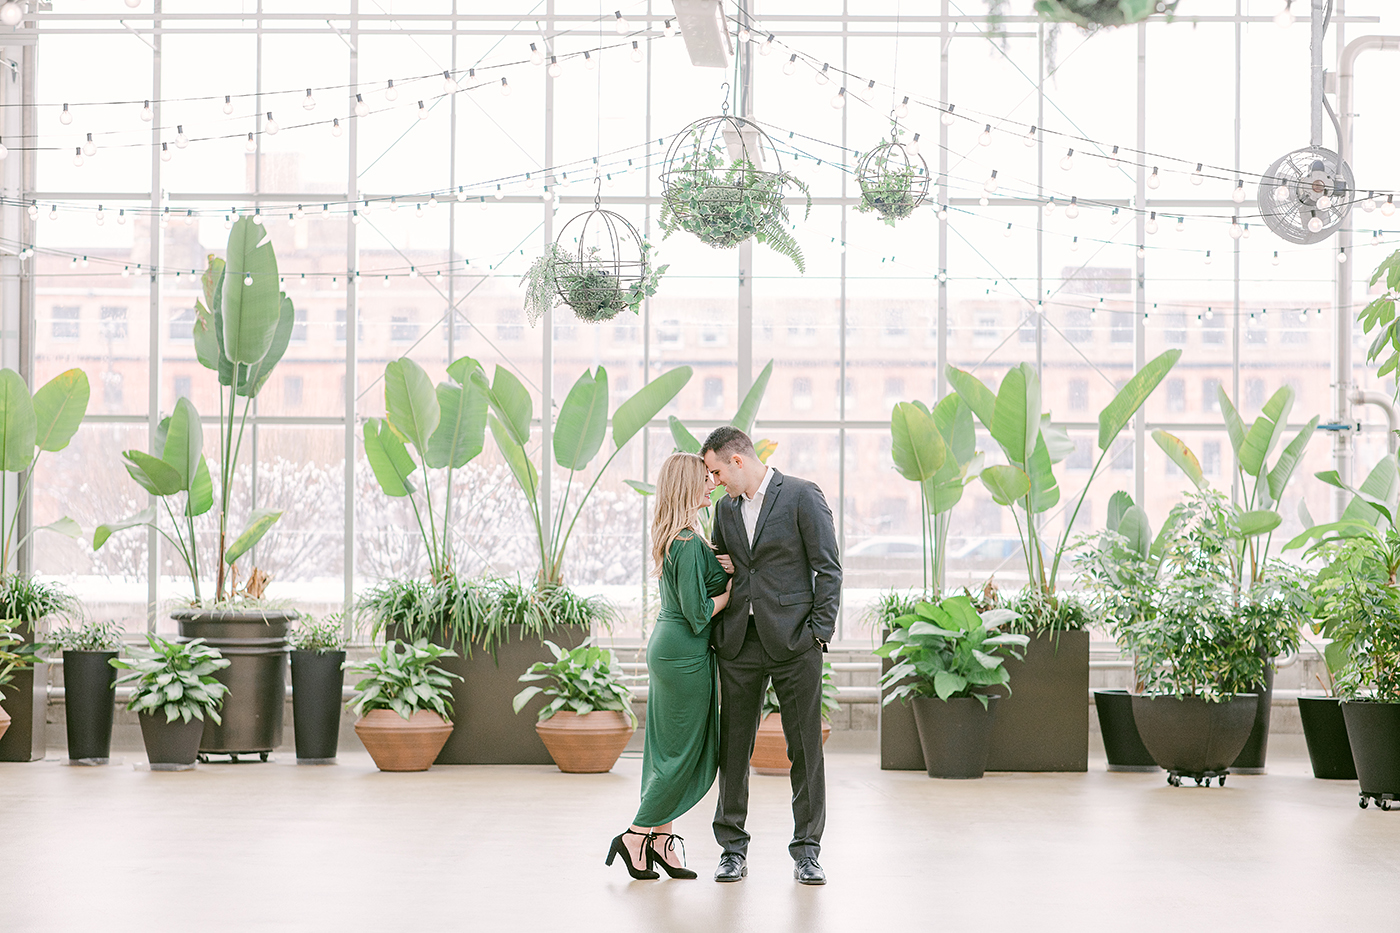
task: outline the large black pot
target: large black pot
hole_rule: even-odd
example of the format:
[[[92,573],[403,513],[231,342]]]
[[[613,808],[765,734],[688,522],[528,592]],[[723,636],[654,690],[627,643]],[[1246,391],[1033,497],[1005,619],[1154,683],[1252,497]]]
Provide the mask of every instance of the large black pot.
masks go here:
[[[1248,774],[1266,774],[1266,762],[1275,671],[1272,659],[1267,662],[1264,682],[1250,687],[1259,697],[1250,734],[1243,748],[1230,767],[1231,773]]]
[[[12,672],[12,681],[0,689],[0,704],[11,718],[10,726],[0,738],[0,761],[22,762],[43,760],[46,754],[46,736],[48,664],[37,662]],[[27,621],[14,629],[26,644],[34,642],[34,625]]]
[[[337,755],[344,677],[342,666],[346,657],[346,651],[329,651],[325,652],[294,650],[290,652],[293,693],[294,735],[298,763],[312,764],[332,762]]]
[[[1158,765],[1178,775],[1222,774],[1236,758],[1248,739],[1254,723],[1255,709],[1259,699],[1257,694],[1241,694],[1221,702],[1208,702],[1198,697],[1182,697],[1174,695],[1132,697],[1134,718],[1144,744]]]
[[[282,742],[287,673],[287,630],[298,614],[290,611],[224,610],[212,611],[190,609],[173,611],[170,617],[179,623],[179,635],[184,639],[202,638],[212,647],[217,648],[231,664],[213,675],[229,689],[221,708],[222,726],[207,718],[199,749],[200,753],[225,754],[261,753],[264,758]]]
[[[884,701],[893,687],[881,689],[881,704],[878,708],[878,726],[880,749],[880,765],[882,770],[925,770],[923,752],[911,704],[896,700],[886,705]],[[881,660],[881,678],[894,664],[889,658]],[[882,640],[889,634],[882,631]]]
[[[1314,776],[1319,779],[1356,780],[1357,774],[1340,699],[1333,697],[1315,697],[1299,696],[1298,701],[1301,720]]]
[[[196,718],[186,722],[178,718],[168,723],[163,711],[155,714],[139,713],[138,717],[151,770],[156,771],[188,770],[194,768],[199,751],[205,724]]]
[[[65,711],[69,760],[95,764],[106,763],[109,758],[114,715],[115,697],[114,684],[116,672],[109,662],[118,656],[118,651],[64,650],[63,655]]]
[[[1360,787],[1362,807],[1367,797],[1395,799],[1400,798],[1400,703],[1383,703],[1371,701],[1346,701],[1341,704]]]
[[[1009,676],[1009,692],[1003,685],[989,691],[1001,697],[992,727],[987,769],[994,771],[1087,771],[1089,713],[1088,709],[1090,636],[1087,630],[1034,634],[1025,649],[1023,660],[1007,659],[1004,663]]]
[[[1107,760],[1107,770],[1111,772],[1153,772],[1159,769],[1143,742],[1134,719],[1131,694],[1125,690],[1095,690],[1093,696]]]
[[[972,697],[946,700],[930,697],[912,697],[911,702],[928,775],[932,778],[967,779],[981,778],[986,770],[993,724],[1000,698],[992,695],[985,707],[980,700]]]

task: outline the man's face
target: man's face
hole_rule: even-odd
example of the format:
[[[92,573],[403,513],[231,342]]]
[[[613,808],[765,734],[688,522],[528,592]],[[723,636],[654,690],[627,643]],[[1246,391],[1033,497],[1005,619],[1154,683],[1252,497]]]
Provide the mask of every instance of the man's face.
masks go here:
[[[741,494],[737,483],[730,482],[738,479],[737,470],[741,464],[739,457],[733,456],[727,459],[722,459],[712,450],[707,450],[704,455],[704,461],[707,469],[713,481],[718,485],[724,485],[728,497],[735,498]]]

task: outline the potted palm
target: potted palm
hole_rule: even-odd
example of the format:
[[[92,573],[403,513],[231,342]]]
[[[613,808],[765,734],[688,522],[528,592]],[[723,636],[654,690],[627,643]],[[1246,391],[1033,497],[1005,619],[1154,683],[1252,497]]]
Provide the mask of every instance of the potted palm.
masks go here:
[[[968,596],[945,597],[940,603],[918,602],[913,614],[894,619],[887,639],[874,653],[896,662],[881,678],[881,686],[888,689],[882,704],[907,697],[912,703],[928,776],[944,778],[980,778],[987,767],[993,718],[998,698],[990,689],[1009,683],[1004,656],[1018,657],[1030,639],[1026,635],[999,631],[1001,626],[1015,619],[1015,613],[1006,609],[991,609],[979,613]]]
[[[332,614],[319,621],[304,616],[289,638],[293,700],[294,734],[298,764],[333,764],[337,754],[347,641],[342,616]]]
[[[211,255],[202,278],[203,299],[195,304],[194,347],[199,363],[216,374],[219,400],[217,483],[204,454],[204,425],[189,398],[179,398],[171,415],[160,421],[149,451],[129,450],[122,454],[128,474],[159,502],[119,522],[98,526],[92,540],[97,550],[115,533],[138,527],[155,529],[178,554],[190,579],[192,594],[184,606],[172,612],[182,638],[202,638],[212,646],[233,649],[219,677],[226,686],[237,684],[221,721],[208,720],[200,748],[204,754],[259,753],[264,760],[281,743],[287,663],[286,633],[298,614],[274,606],[263,600],[269,576],[256,566],[241,575],[237,562],[265,536],[281,516],[280,510],[252,508],[241,532],[234,525],[232,496],[245,434],[254,401],[287,348],[296,319],[292,300],[280,291],[277,261],[268,231],[245,216],[232,225],[224,260]],[[215,527],[201,534],[196,521],[201,525],[212,521]]]
[[[513,707],[517,715],[530,700],[538,696],[547,700],[538,713],[535,728],[559,769],[567,773],[600,773],[610,771],[636,729],[636,718],[630,706],[631,695],[612,651],[601,648],[590,639],[583,644],[567,651],[549,641],[544,642],[554,658],[552,662],[536,662],[518,681],[525,683],[548,682],[547,686],[528,686],[513,699]]]
[[[129,710],[137,713],[151,769],[157,771],[191,770],[195,767],[206,720],[220,721],[219,708],[229,691],[214,675],[231,663],[215,648],[198,639],[168,640],[148,632],[146,638],[149,649],[134,649],[130,659],[113,658],[108,662],[113,668],[130,671],[116,680],[116,686],[132,684],[133,692],[126,705]]]
[[[115,623],[90,621],[58,628],[47,639],[47,649],[62,653],[65,715],[69,761],[85,764],[106,764],[109,758],[115,705],[114,682],[116,674],[109,661],[118,657],[122,644],[122,633]]]
[[[354,730],[381,771],[425,771],[430,768],[452,730],[452,704],[451,683],[455,676],[436,663],[454,652],[420,639],[409,645],[391,640],[382,647],[377,655],[347,667],[364,675],[355,686],[355,694],[347,705],[360,717]]]
[[[791,768],[791,761],[788,755],[785,735],[783,730],[780,705],[775,690],[770,681],[766,688],[761,713],[761,718],[750,763],[754,772],[761,775],[789,776]],[[831,662],[823,662],[821,698],[822,738],[823,745],[831,735],[830,716],[840,710]]]

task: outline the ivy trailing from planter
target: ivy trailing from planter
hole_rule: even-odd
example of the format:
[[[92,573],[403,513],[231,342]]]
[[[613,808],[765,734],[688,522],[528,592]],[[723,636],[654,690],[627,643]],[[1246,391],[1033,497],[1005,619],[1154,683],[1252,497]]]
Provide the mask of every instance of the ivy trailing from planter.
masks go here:
[[[598,247],[590,247],[577,257],[556,243],[549,244],[521,279],[526,291],[525,310],[532,325],[555,307],[568,306],[580,320],[596,323],[609,320],[626,309],[638,315],[642,302],[656,294],[662,276],[670,266],[664,265],[653,268],[649,262],[650,242],[640,241],[641,264],[640,277],[634,278],[613,272]]]
[[[863,195],[855,210],[862,213],[876,213],[887,225],[894,226],[896,221],[910,216],[926,197],[930,182],[926,163],[922,156],[911,152],[897,139],[900,132],[897,126],[892,129],[891,140],[883,140],[862,159],[857,170],[857,179]]]
[[[1034,9],[1043,21],[1055,23],[1068,22],[1090,31],[1106,27],[1116,27],[1137,23],[1157,13],[1165,14],[1170,21],[1180,0],[1035,0]]]

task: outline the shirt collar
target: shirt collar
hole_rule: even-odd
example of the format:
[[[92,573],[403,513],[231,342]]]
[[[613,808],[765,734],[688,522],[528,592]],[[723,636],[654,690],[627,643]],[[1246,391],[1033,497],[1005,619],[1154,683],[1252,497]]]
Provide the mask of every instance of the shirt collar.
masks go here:
[[[744,495],[743,498],[749,501],[763,498],[765,495],[773,474],[773,469],[765,466],[765,473],[756,492],[752,495]]]

